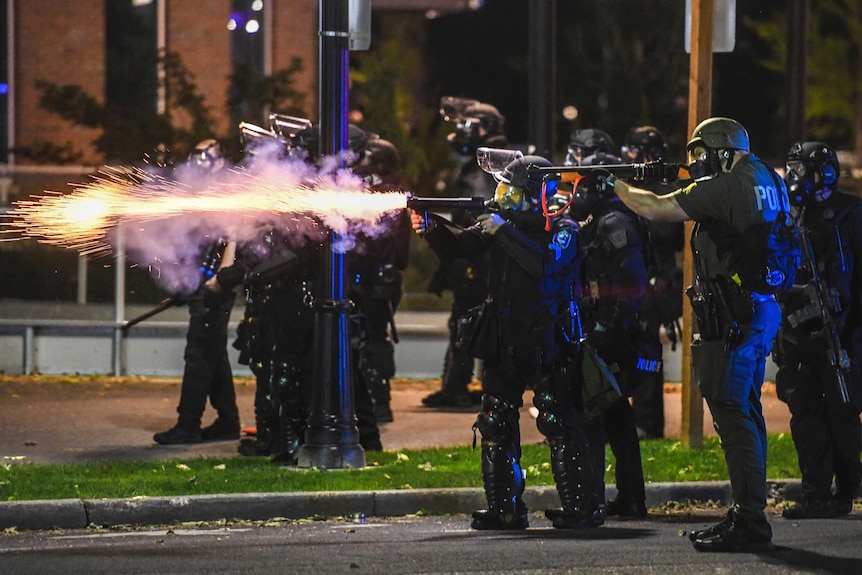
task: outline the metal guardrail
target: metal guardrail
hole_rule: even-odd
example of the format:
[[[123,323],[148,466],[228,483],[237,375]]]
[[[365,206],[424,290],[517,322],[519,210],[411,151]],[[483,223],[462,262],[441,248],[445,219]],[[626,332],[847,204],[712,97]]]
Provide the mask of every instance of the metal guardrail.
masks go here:
[[[138,325],[127,331],[122,330],[123,322],[98,320],[24,319],[0,319],[0,337],[20,337],[20,359],[21,373],[30,374],[40,370],[36,360],[37,342],[42,338],[60,338],[59,342],[53,345],[58,349],[69,349],[85,338],[99,338],[110,339],[111,347],[109,356],[111,369],[114,376],[130,375],[128,367],[127,344],[130,340],[155,339],[165,340],[170,339],[184,340],[188,325],[187,321],[151,321]],[[448,338],[448,331],[445,325],[436,324],[405,323],[398,325],[399,336],[403,338],[428,339],[438,340]],[[11,368],[13,362],[6,358],[7,366]]]

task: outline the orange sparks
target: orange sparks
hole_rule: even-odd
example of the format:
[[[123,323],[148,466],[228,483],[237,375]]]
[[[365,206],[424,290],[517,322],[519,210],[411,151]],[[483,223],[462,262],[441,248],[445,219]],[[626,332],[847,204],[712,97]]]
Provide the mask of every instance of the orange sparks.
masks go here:
[[[344,189],[333,180],[321,178],[310,182],[282,169],[272,169],[254,173],[243,170],[231,170],[228,178],[207,183],[200,188],[149,174],[138,168],[106,168],[88,184],[76,184],[72,193],[48,192],[44,195],[16,202],[7,216],[5,235],[7,240],[29,238],[45,243],[75,249],[84,254],[110,252],[107,237],[109,232],[121,223],[138,223],[193,214],[216,228],[226,228],[249,219],[260,220],[286,214],[299,215],[335,228],[377,223],[384,212],[406,208],[406,195],[400,192],[374,192],[358,187],[354,178]]]

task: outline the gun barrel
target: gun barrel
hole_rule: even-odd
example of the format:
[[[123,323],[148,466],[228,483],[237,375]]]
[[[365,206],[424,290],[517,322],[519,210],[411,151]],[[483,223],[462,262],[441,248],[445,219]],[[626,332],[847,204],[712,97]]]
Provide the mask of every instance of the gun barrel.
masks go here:
[[[174,305],[174,297],[168,297],[155,307],[148,311],[138,316],[123,323],[121,330],[126,331],[135,325],[166,310]]]
[[[530,166],[529,170],[543,174],[544,179],[572,182],[591,173],[610,173],[622,178],[630,178],[636,181],[640,181],[649,178],[656,178],[669,181],[677,179],[684,166],[677,164],[665,163],[661,161],[656,161],[645,163],[616,164],[589,166],[550,166],[546,167]]]
[[[406,207],[418,212],[452,211],[459,210],[480,210],[485,208],[487,204],[487,200],[481,196],[469,197],[442,198],[432,197],[418,197],[408,194],[406,203]]]

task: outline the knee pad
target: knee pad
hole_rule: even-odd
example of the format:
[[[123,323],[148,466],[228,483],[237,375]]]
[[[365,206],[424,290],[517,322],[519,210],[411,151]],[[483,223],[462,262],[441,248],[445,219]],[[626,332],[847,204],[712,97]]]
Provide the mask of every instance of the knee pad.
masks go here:
[[[537,392],[534,396],[533,402],[538,411],[536,423],[539,431],[546,437],[550,438],[564,435],[566,429],[560,415],[557,400],[550,391],[544,390]]]
[[[506,402],[499,398],[488,394],[482,394],[482,409],[473,428],[478,429],[483,439],[498,441],[498,440],[511,437],[517,429],[518,421],[518,412],[514,405]]]

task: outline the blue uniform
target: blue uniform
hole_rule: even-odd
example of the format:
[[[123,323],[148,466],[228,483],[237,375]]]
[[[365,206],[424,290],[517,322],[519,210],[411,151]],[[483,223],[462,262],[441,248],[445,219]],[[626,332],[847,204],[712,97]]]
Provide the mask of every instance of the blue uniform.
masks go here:
[[[781,322],[781,311],[774,297],[736,290],[732,297],[746,313],[739,314],[740,341],[730,350],[724,340],[703,341],[696,338],[692,344],[692,358],[696,381],[709,407],[724,451],[734,499],[733,514],[759,534],[771,539],[771,528],[764,514],[766,503],[766,462],[767,446],[766,429],[760,400],[766,361]],[[708,297],[715,297],[715,284],[731,276],[721,246],[727,237],[736,238],[753,224],[774,221],[780,213],[789,211],[789,201],[784,183],[771,168],[750,153],[740,158],[730,171],[699,180],[673,194],[679,205],[697,224],[691,242],[695,260],[697,287]]]

